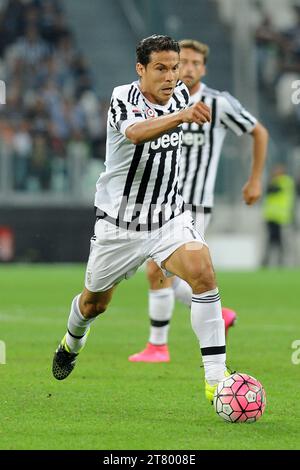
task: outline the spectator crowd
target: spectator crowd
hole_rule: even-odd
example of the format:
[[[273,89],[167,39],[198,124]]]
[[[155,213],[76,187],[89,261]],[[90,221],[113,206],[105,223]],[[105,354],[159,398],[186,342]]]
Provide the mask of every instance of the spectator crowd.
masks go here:
[[[300,78],[300,3],[282,2],[281,10],[276,12],[276,4],[273,9],[264,10],[264,1],[258,1],[256,6],[260,7],[261,17],[261,21],[256,29],[255,38],[257,55],[258,75],[258,81],[259,85],[275,103],[278,112],[281,117],[290,120],[290,126],[297,126],[299,129],[300,115],[300,105],[296,106],[291,97],[295,88],[295,84]],[[286,13],[286,26],[279,27],[280,22],[285,11]]]
[[[1,154],[6,153],[13,164],[13,185],[16,190],[25,191],[70,190],[72,163],[75,159],[77,168],[81,166],[83,172],[88,161],[104,158],[105,124],[106,104],[100,101],[94,89],[92,75],[86,59],[78,48],[72,31],[67,22],[61,0],[8,0],[0,2],[0,78],[6,83],[6,104],[0,107],[0,140]]]

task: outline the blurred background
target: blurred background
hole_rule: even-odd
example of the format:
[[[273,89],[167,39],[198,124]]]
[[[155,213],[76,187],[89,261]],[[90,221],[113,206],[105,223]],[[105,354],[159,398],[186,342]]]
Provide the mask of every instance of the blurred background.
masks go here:
[[[214,216],[207,236],[217,269],[255,269],[261,266],[300,266],[300,254],[300,141],[300,1],[292,0],[110,0],[0,0],[0,75],[2,95],[6,86],[6,100],[1,99],[0,110],[0,263],[15,262],[79,262],[87,260],[94,219],[93,202],[96,180],[104,167],[107,108],[113,87],[135,80],[135,47],[139,40],[154,33],[171,35],[177,39],[192,38],[208,43],[211,50],[205,82],[211,87],[230,92],[268,128],[270,135],[268,160],[264,181],[264,199],[253,208],[243,205],[242,188],[248,176],[251,159],[251,138],[228,136],[223,151],[217,180]],[[276,202],[273,194],[282,191],[280,206],[285,216],[272,215]],[[274,227],[282,234],[283,243],[274,238]]]

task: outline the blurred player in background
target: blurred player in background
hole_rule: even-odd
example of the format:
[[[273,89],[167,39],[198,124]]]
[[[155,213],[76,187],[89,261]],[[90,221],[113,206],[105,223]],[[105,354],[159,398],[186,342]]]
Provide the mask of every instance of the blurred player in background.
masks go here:
[[[179,80],[179,44],[167,36],[152,36],[141,41],[137,48],[137,70],[139,81],[115,88],[112,96],[107,125],[106,169],[98,180],[95,201],[97,220],[87,267],[84,291],[73,299],[66,332],[54,355],[52,370],[56,380],[63,380],[72,372],[78,355],[85,344],[91,324],[95,318],[106,310],[116,286],[122,279],[130,277],[145,260],[152,258],[165,273],[171,273],[185,280],[192,290],[191,314],[192,326],[200,345],[205,373],[205,395],[211,402],[217,383],[227,375],[226,362],[225,329],[222,318],[221,303],[208,248],[201,234],[194,229],[191,211],[185,211],[183,199],[178,190],[179,163],[181,155],[182,123],[193,123],[201,125],[211,120],[210,108],[202,102],[196,102],[188,108],[189,98],[188,88]]]
[[[295,200],[295,182],[286,172],[284,164],[278,164],[272,169],[271,179],[268,185],[263,207],[264,211],[263,213],[266,225],[267,237],[267,245],[266,243],[264,258],[262,264],[265,267],[269,265],[272,257],[273,251],[277,256],[277,266],[284,266],[285,251],[284,249],[283,228],[292,224],[294,218]]]
[[[184,123],[182,127],[183,131],[183,144],[180,168],[180,176],[179,187],[185,202],[192,207],[197,230],[201,232],[208,227],[213,207],[215,182],[220,156],[225,136],[228,130],[232,131],[238,136],[249,133],[253,139],[253,145],[252,166],[250,176],[243,189],[243,197],[246,204],[252,205],[261,197],[262,191],[261,181],[266,155],[268,139],[268,134],[266,130],[236,99],[226,92],[221,92],[207,87],[202,80],[206,73],[206,65],[209,52],[208,46],[195,40],[181,40],[180,45],[180,78],[188,88],[191,96],[190,101],[190,106],[200,101],[208,105],[211,109],[212,116],[211,121],[202,126],[195,123]],[[174,307],[175,299],[190,307],[192,300],[192,290],[186,282],[178,278],[168,279],[164,276],[159,266],[151,260],[147,264],[147,274],[150,286],[149,297],[150,335],[145,350],[129,357],[131,362],[169,362],[170,358],[169,351],[167,346],[169,326]],[[222,312],[226,330],[234,323],[236,315],[232,310],[224,308]],[[201,215],[204,211],[204,224]]]

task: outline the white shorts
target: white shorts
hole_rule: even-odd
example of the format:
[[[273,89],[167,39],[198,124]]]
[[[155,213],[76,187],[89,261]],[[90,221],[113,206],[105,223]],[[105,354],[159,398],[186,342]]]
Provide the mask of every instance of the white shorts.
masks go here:
[[[136,271],[148,258],[152,258],[163,270],[166,275],[172,274],[167,272],[160,266],[174,251],[186,243],[195,242],[201,243],[207,246],[203,237],[195,230],[193,220],[190,211],[187,211],[168,222],[161,228],[148,232],[136,232],[117,227],[103,219],[99,219],[95,225],[95,234],[91,240],[90,254],[87,265],[85,280],[85,285],[88,290],[92,292],[98,292],[105,291],[117,284],[122,280],[131,277]]]
[[[195,228],[200,234],[204,239],[206,230],[207,229],[210,222],[212,216],[211,212],[207,213],[203,213],[205,212],[200,210],[199,212],[195,212],[195,211],[192,212],[192,216],[194,220],[194,224]]]

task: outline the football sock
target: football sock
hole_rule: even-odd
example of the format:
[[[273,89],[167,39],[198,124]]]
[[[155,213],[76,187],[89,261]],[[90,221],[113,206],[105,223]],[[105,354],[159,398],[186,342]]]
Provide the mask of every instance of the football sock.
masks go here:
[[[205,378],[209,385],[214,385],[223,379],[226,371],[226,357],[225,334],[225,328],[224,321],[222,317],[221,303],[218,288],[201,294],[193,294],[192,298],[191,315],[191,319],[192,327],[199,341],[205,373]]]
[[[151,325],[150,332],[149,342],[155,345],[161,345],[166,344],[168,340],[168,336],[169,324],[172,314],[174,306],[174,293],[172,288],[166,288],[158,290],[149,290],[149,311],[150,321]]]
[[[68,321],[68,328],[66,336],[66,344],[68,352],[77,353],[83,348],[86,342],[90,325],[96,318],[89,319],[85,319],[81,313],[79,307],[79,300],[80,294],[74,298],[72,302],[71,309]]]
[[[172,286],[174,291],[175,299],[179,301],[185,305],[190,308],[191,307],[192,297],[192,290],[188,283],[185,281],[176,276],[174,279],[173,284]]]

